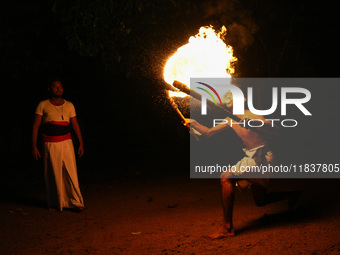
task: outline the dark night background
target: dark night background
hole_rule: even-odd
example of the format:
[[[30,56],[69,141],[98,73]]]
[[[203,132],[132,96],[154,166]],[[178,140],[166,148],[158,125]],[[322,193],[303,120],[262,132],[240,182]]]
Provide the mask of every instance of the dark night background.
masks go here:
[[[54,77],[60,77],[64,86],[64,98],[74,103],[82,130],[85,146],[85,156],[78,161],[80,170],[97,176],[106,173],[126,177],[134,176],[143,173],[149,166],[157,172],[164,174],[175,171],[187,171],[189,143],[187,131],[179,122],[164,93],[163,68],[166,61],[178,47],[186,43],[189,37],[196,34],[200,26],[212,24],[216,30],[225,25],[227,29],[226,43],[234,47],[234,54],[237,58],[235,77],[338,77],[339,68],[338,28],[340,24],[336,1],[245,1],[236,0],[226,1],[183,1],[171,0],[153,1],[149,0],[95,1],[86,0],[80,1],[47,0],[38,2],[22,1],[12,1],[1,5],[1,86],[2,90],[1,111],[1,153],[3,160],[1,171],[13,179],[2,178],[4,182],[43,178],[37,168],[42,167],[31,158],[31,127],[35,108],[39,101],[46,99],[46,87]],[[289,147],[291,156],[306,149],[312,150],[309,145],[304,146],[306,136],[314,135],[299,129],[295,134],[289,134],[284,138],[287,143],[294,141]],[[336,144],[335,151],[328,157],[334,157],[339,148]],[[323,139],[320,135],[317,142]],[[335,117],[338,109],[334,109]]]

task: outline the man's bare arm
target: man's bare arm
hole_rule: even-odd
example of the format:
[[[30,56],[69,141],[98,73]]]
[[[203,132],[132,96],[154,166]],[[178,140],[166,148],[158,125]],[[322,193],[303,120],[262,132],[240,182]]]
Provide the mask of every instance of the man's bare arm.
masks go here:
[[[38,133],[42,120],[42,116],[38,114],[36,114],[34,119],[32,131],[32,153],[33,157],[37,160],[42,157],[37,147],[37,143]]]
[[[83,155],[84,151],[83,141],[81,131],[76,117],[71,117],[70,120],[71,123],[74,131],[76,135],[79,142],[79,146],[78,153],[79,157],[81,157]]]

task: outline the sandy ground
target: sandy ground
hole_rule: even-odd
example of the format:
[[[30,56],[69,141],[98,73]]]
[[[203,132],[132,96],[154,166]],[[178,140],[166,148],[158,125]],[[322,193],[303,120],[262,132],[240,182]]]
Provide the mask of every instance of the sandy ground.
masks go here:
[[[160,174],[152,173],[144,174],[136,168],[135,176],[128,178],[118,178],[107,173],[96,173],[96,179],[91,172],[80,173],[81,187],[88,209],[84,213],[65,212],[50,212],[45,208],[43,182],[37,176],[25,179],[13,176],[10,185],[2,181],[0,212],[1,225],[0,236],[0,254],[174,254],[340,254],[340,206],[339,202],[340,180],[274,180],[269,188],[273,191],[302,189],[304,192],[295,209],[288,211],[286,200],[262,207],[256,207],[249,191],[235,193],[234,223],[237,236],[213,241],[205,239],[204,235],[212,233],[220,226],[222,215],[219,184],[218,180],[194,180],[189,178],[187,173]]]

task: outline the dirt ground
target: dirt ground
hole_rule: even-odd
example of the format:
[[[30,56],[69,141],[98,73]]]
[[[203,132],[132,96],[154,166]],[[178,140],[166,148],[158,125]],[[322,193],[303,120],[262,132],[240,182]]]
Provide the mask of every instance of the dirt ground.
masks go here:
[[[286,200],[262,207],[255,207],[250,191],[236,192],[234,214],[234,225],[237,236],[213,241],[203,237],[219,228],[222,216],[222,210],[220,198],[220,189],[218,180],[190,179],[187,173],[158,174],[153,172],[145,174],[136,169],[132,178],[118,178],[106,172],[98,173],[88,172],[80,173],[81,188],[88,209],[80,214],[68,211],[60,212],[50,212],[45,206],[44,188],[42,180],[36,177],[25,178],[12,174],[10,184],[2,179],[0,210],[1,227],[0,234],[0,254],[179,254],[340,254],[340,206],[339,202],[340,180],[273,180],[269,189],[274,191],[302,189],[304,193],[293,210],[288,211]]]

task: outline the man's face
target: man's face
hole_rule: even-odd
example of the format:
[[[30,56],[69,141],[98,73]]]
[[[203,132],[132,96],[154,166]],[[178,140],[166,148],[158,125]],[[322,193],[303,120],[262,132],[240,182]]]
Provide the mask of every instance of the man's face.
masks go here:
[[[49,89],[50,92],[52,97],[62,97],[63,95],[63,87],[61,83],[62,82],[56,81],[54,82],[53,82]]]

